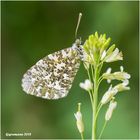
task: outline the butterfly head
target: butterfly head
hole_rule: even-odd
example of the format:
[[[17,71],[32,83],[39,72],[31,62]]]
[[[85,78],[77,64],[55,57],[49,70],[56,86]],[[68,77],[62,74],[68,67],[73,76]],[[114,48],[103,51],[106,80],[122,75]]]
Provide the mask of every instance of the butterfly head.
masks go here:
[[[76,39],[76,40],[72,47],[75,51],[76,50],[82,60],[83,56],[83,49],[81,43],[81,37],[80,39]]]

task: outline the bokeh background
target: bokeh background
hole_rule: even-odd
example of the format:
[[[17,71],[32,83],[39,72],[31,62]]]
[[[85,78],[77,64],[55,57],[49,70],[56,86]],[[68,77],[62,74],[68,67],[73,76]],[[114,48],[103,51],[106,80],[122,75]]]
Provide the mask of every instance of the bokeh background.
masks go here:
[[[80,138],[75,122],[74,114],[77,110],[77,103],[82,102],[82,110],[85,127],[85,138],[91,138],[91,109],[89,97],[87,93],[80,89],[79,84],[82,81],[87,77],[83,65],[81,65],[68,96],[63,99],[52,101],[39,98],[26,94],[22,91],[21,84],[22,75],[41,58],[49,54],[64,48],[70,47],[75,40],[74,35],[75,29],[77,22],[78,13],[82,11],[83,15],[79,30],[78,36],[82,38],[83,43],[88,36],[96,31],[100,33],[106,33],[108,37],[112,37],[112,43],[115,43],[118,48],[123,51],[124,57],[124,61],[120,62],[115,62],[111,64],[105,64],[103,71],[105,71],[107,67],[111,66],[114,72],[115,71],[119,70],[119,66],[123,65],[126,71],[130,73],[132,77],[130,81],[131,90],[118,94],[116,98],[118,106],[114,113],[103,134],[102,138],[111,139],[138,139],[139,127],[139,94],[138,96],[139,62],[138,29],[139,23],[138,16],[139,2],[110,2],[99,2],[95,1],[91,2],[35,2],[6,2],[2,2],[2,97],[2,113],[1,111],[2,119],[2,138],[38,138],[57,138],[61,139],[72,138]],[[25,132],[32,133],[31,137],[6,137],[4,133],[23,133]],[[106,107],[104,107],[100,114],[100,117],[98,123],[98,129],[103,125]],[[102,85],[100,91],[100,97],[107,90],[109,85],[108,86],[105,80]]]

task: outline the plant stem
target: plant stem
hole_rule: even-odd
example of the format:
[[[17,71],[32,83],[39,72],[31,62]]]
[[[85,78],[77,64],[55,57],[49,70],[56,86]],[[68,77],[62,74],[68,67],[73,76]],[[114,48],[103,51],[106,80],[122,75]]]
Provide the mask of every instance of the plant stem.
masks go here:
[[[93,97],[91,91],[90,90],[88,91],[90,98],[91,104],[92,106],[93,107]],[[87,69],[88,76],[90,81],[92,82],[92,81],[89,70]],[[93,109],[93,108],[92,108],[92,109]]]
[[[106,126],[107,122],[106,120],[101,131],[100,136],[99,134],[99,139],[100,139]]]
[[[96,126],[97,120],[96,116],[97,110],[98,96],[98,67],[94,67],[96,68],[93,70],[95,70],[94,77],[94,93],[93,98],[94,96],[93,110],[93,114],[92,118],[93,116],[92,121],[92,140],[95,140],[96,138],[96,130],[97,124]]]
[[[97,108],[97,110],[96,114],[95,119],[97,119],[99,113],[101,108],[102,108],[102,105],[100,103]]]
[[[83,133],[79,133],[81,134],[81,139],[84,140],[84,138]]]

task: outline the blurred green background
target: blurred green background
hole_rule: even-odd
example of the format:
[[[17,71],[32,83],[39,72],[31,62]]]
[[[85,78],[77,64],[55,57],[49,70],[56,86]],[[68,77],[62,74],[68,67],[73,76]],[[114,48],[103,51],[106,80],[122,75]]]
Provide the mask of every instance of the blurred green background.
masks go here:
[[[111,64],[105,64],[103,72],[110,65],[113,69],[115,71],[119,70],[119,66],[123,65],[126,71],[127,71],[131,74],[130,85],[132,90],[120,93],[115,97],[118,103],[118,107],[115,111],[111,120],[108,124],[105,130],[102,138],[111,139],[138,139],[139,127],[139,97],[138,93],[139,87],[138,88],[139,72],[139,46],[138,38],[139,34],[138,29],[139,23],[138,16],[139,2],[99,2],[95,1],[91,2],[45,2],[2,2],[2,115],[2,138],[34,138],[57,138],[61,139],[72,138],[80,138],[75,122],[74,114],[77,110],[77,103],[82,102],[82,110],[85,127],[85,138],[91,138],[91,109],[89,97],[79,86],[79,83],[87,77],[83,65],[81,65],[68,96],[66,98],[54,101],[41,99],[24,93],[21,87],[21,79],[26,70],[36,63],[40,59],[44,56],[67,47],[70,47],[75,40],[74,35],[75,29],[77,22],[78,13],[82,11],[83,17],[80,26],[78,36],[82,37],[83,43],[88,36],[96,31],[100,33],[106,33],[108,37],[112,37],[112,43],[115,43],[118,48],[123,51],[124,57],[124,61],[115,62]],[[5,132],[10,133],[22,133],[27,132],[32,133],[31,137],[6,137]],[[103,125],[106,108],[105,106],[100,114],[99,122],[98,129]],[[109,85],[108,86],[105,80],[102,85],[100,91],[100,96],[107,90]]]

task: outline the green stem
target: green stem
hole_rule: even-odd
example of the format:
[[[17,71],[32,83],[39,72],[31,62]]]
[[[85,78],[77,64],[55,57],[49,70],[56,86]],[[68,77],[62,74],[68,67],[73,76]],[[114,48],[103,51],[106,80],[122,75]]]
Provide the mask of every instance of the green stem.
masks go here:
[[[92,77],[94,81],[94,70],[92,65],[91,66]]]
[[[102,80],[100,76],[99,78],[101,67],[97,67],[99,66],[93,68],[93,65],[91,65],[91,73],[90,75],[90,71],[88,68],[87,71],[89,79],[92,83],[93,80],[94,87],[92,91],[87,91],[89,92],[90,100],[91,102],[93,115],[92,116],[92,140],[95,140],[96,139],[96,135],[97,121],[98,114],[102,106],[100,103],[98,106],[98,89],[99,85]]]
[[[97,118],[101,108],[102,108],[102,104],[99,104],[97,108],[97,110],[95,118],[97,121]]]
[[[84,140],[84,138],[83,133],[79,133],[81,134],[81,139]]]
[[[106,120],[101,131],[100,136],[99,134],[99,139],[100,139],[106,126],[107,122]]]
[[[89,90],[88,92],[89,94],[92,107],[93,107],[93,97],[91,91]],[[92,82],[92,81],[89,70],[87,69],[88,76],[90,81]]]
[[[92,107],[93,110],[93,99],[92,94],[89,90],[88,92],[89,94]]]
[[[96,66],[94,76],[94,96],[93,94],[94,99],[93,108],[93,114],[92,118],[93,116],[92,121],[92,140],[95,140],[96,138],[96,130],[97,124],[96,126],[97,122],[96,116],[97,110],[98,96],[98,69]]]
[[[88,74],[89,80],[92,82],[90,74],[90,71],[87,69],[86,69]]]

